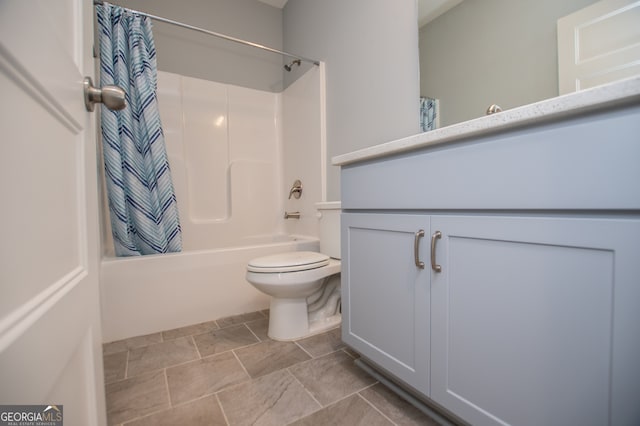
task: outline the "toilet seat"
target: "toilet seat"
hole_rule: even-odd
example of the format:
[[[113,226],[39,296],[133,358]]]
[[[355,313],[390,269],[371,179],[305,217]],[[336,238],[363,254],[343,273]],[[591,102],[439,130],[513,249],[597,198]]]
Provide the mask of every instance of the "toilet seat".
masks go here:
[[[304,271],[323,267],[329,264],[329,256],[318,252],[300,251],[275,254],[257,258],[250,261],[247,267],[248,272],[269,273],[278,273]]]

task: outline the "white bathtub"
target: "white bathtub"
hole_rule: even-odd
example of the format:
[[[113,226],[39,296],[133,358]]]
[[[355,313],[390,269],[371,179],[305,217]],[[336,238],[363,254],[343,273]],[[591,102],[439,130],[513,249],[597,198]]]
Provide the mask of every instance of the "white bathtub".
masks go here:
[[[319,251],[318,240],[311,237],[289,236],[275,236],[260,238],[243,239],[243,246],[209,250],[188,251],[174,254],[154,255],[131,258],[105,258],[101,265],[101,295],[103,326],[103,340],[107,342],[171,329],[224,317],[268,308],[269,298],[258,291],[245,280],[246,265],[250,259],[280,252],[300,250]]]

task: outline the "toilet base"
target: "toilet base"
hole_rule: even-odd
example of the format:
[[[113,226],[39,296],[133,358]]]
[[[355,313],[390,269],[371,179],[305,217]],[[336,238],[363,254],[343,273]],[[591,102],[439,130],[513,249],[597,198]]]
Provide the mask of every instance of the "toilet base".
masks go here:
[[[309,323],[307,309],[308,307],[306,298],[296,299],[292,299],[276,298],[272,297],[270,306],[269,319],[268,335],[271,339],[279,341],[290,341],[299,339],[324,332],[341,324],[341,313],[329,317],[316,320]]]

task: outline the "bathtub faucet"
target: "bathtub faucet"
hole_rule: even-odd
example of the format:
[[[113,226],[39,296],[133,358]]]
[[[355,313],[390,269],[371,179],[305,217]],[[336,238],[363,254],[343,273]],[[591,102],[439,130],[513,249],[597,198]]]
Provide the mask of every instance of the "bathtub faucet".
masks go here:
[[[293,212],[286,212],[285,210],[284,218],[287,219],[293,218],[294,219],[300,219],[300,213],[299,211]]]

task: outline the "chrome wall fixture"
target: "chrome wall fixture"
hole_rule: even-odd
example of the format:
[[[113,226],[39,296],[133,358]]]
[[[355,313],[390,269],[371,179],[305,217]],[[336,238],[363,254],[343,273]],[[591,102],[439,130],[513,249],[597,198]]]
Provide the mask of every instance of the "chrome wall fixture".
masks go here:
[[[486,111],[486,115],[489,115],[497,113],[502,111],[502,109],[499,105],[495,104],[493,104],[489,106]]]
[[[301,66],[301,60],[297,59],[296,59],[291,62],[292,63],[286,64],[284,65],[284,69],[288,72],[290,72],[292,69],[293,65]]]
[[[293,212],[285,212],[284,217],[284,219],[300,219],[301,214],[297,211]]]
[[[288,198],[291,199],[292,195],[296,200],[300,198],[302,194],[302,184],[300,180],[295,180],[293,185],[291,189],[290,190]]]

